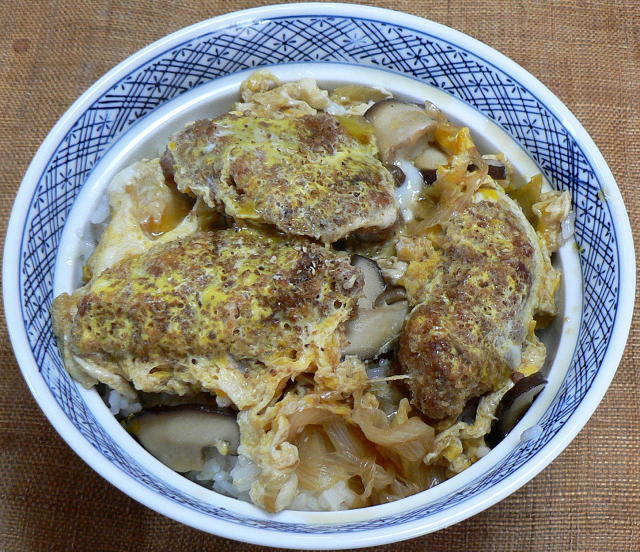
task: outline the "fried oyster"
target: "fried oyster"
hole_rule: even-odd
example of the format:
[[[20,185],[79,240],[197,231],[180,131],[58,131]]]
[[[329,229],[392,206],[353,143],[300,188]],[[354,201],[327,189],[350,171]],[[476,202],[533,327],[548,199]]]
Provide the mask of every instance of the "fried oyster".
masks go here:
[[[237,221],[249,221],[271,225],[288,234],[309,236],[325,243],[332,243],[356,231],[378,231],[392,226],[398,217],[392,176],[379,160],[372,129],[363,118],[340,118],[324,113],[296,117],[260,118],[250,115],[228,114],[215,119],[197,121],[170,138],[163,162],[165,169],[175,180],[180,190],[201,197],[210,207],[222,209]]]
[[[269,236],[250,229],[231,229],[193,235],[156,246],[140,255],[120,261],[71,295],[63,294],[55,299],[53,309],[54,328],[63,349],[66,366],[77,379],[88,386],[100,381],[125,394],[136,397],[131,387],[146,392],[192,393],[205,390],[230,399],[239,409],[266,404],[275,397],[289,379],[298,374],[337,365],[344,338],[344,326],[361,291],[362,283],[358,270],[350,265],[348,257],[318,246],[276,236]]]

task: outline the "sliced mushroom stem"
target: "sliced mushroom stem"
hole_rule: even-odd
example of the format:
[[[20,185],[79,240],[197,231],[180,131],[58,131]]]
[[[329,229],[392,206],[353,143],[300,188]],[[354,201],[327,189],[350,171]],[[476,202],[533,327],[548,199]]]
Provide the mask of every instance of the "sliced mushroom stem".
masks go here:
[[[371,309],[360,309],[356,318],[349,322],[347,329],[347,338],[349,342],[343,353],[349,355],[355,355],[364,360],[375,358],[387,351],[399,335],[408,311],[408,301],[400,301],[393,304]]]
[[[432,145],[427,145],[416,157],[413,162],[418,169],[436,169],[441,166],[448,165],[449,161],[447,155],[438,148]]]
[[[375,300],[385,291],[385,282],[380,268],[376,262],[369,258],[356,254],[351,257],[351,264],[361,270],[363,274],[364,283],[363,290],[363,295],[358,302],[358,309],[372,308]]]

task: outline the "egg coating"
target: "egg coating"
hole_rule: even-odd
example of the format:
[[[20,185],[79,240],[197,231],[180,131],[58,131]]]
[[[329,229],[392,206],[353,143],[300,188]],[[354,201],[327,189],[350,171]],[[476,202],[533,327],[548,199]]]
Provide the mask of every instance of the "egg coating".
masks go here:
[[[56,333],[77,367],[96,380],[113,385],[114,378],[145,392],[166,392],[182,394],[203,389],[229,397],[240,409],[268,402],[292,375],[339,363],[345,323],[361,291],[362,281],[358,269],[350,265],[348,257],[316,245],[264,234],[248,229],[230,230],[198,234],[159,245],[140,255],[117,263],[71,295],[64,294],[56,298],[53,311]]]
[[[412,377],[408,380],[413,403],[430,418],[437,419],[458,415],[469,399],[493,390],[519,366],[528,338],[534,347],[537,341],[531,329],[544,263],[539,239],[516,203],[499,190],[482,189],[475,195],[473,203],[463,210],[454,213],[443,227],[438,264],[433,271],[421,301],[412,312],[400,337],[398,356],[403,372]]]
[[[162,163],[173,176],[180,190],[202,197],[210,207],[217,206],[237,220],[248,220],[272,225],[288,234],[309,236],[325,243],[332,243],[356,230],[389,228],[398,217],[392,176],[378,159],[373,130],[364,119],[346,118],[342,121],[326,113],[270,119],[228,114],[216,119],[197,121],[172,137]]]

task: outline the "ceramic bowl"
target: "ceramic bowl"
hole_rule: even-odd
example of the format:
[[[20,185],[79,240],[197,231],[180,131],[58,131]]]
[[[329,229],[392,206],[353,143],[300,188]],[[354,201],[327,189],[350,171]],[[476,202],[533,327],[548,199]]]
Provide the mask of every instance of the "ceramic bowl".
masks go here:
[[[169,35],[128,58],[94,84],[59,120],[36,154],[22,182],[10,220],[4,258],[5,311],[15,354],[33,395],[57,431],[88,464],[124,492],[158,512],[196,528],[233,539],[278,547],[332,549],[377,545],[405,539],[443,528],[485,509],[519,488],[550,463],[582,428],[602,398],[617,368],[629,329],[635,292],[634,254],[628,218],[613,177],[596,146],[569,110],[542,84],[516,64],[484,44],[442,25],[406,14],[365,6],[315,3],[263,7],[214,18]],[[51,328],[50,307],[54,296],[79,285],[80,240],[100,202],[109,178],[132,160],[158,155],[165,137],[187,121],[224,112],[235,98],[239,82],[256,68],[267,66],[284,81],[310,75],[326,86],[349,82],[382,85],[405,99],[434,101],[453,120],[468,125],[482,150],[506,153],[522,180],[542,171],[550,187],[570,191],[576,215],[575,240],[564,245],[554,261],[565,274],[559,297],[561,315],[544,337],[549,349],[548,386],[514,430],[486,456],[459,475],[431,489],[393,503],[343,512],[282,512],[275,515],[200,487],[168,469],[143,450],[120,426],[94,391],[86,391],[69,378],[62,364]]]

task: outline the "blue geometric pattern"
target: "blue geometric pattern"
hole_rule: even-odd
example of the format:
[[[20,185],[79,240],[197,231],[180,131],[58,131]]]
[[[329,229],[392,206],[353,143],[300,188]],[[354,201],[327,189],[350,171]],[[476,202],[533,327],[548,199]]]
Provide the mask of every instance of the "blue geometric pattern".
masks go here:
[[[59,405],[82,435],[113,464],[147,487],[184,506],[222,520],[258,528],[303,533],[324,533],[336,531],[335,526],[294,524],[245,518],[181,492],[149,474],[115,443],[94,418],[64,370],[52,333],[50,315],[54,261],[63,226],[81,186],[106,149],[139,119],[167,101],[211,79],[262,65],[305,62],[336,62],[382,68],[418,79],[441,89],[471,105],[501,126],[532,155],[555,188],[570,191],[576,212],[576,238],[583,248],[580,255],[584,284],[584,305],[578,343],[569,371],[555,399],[540,423],[545,430],[540,437],[522,444],[487,473],[456,492],[417,509],[376,521],[357,522],[340,526],[340,532],[363,531],[416,521],[466,500],[496,484],[525,464],[557,434],[590,389],[609,344],[618,306],[618,248],[610,211],[600,196],[601,185],[579,145],[542,101],[503,71],[469,51],[427,33],[374,20],[333,16],[293,16],[255,21],[208,33],[163,53],[133,71],[95,101],[78,119],[58,147],[40,178],[32,198],[22,237],[19,282],[24,323],[34,356],[41,373]]]

